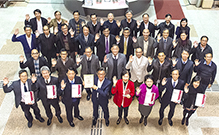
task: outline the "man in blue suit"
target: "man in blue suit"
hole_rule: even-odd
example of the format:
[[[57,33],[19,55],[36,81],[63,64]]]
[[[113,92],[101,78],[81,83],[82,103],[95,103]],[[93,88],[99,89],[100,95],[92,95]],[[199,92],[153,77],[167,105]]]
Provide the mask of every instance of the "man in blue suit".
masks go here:
[[[25,34],[22,35],[17,37],[17,36],[19,32],[18,28],[17,30],[16,28],[14,35],[13,33],[12,42],[21,42],[23,47],[24,52],[26,57],[26,59],[31,58],[31,50],[34,49],[38,49],[37,43],[36,42],[36,38],[34,34],[31,34],[31,27],[30,25],[26,25],[24,28],[24,30]]]
[[[96,125],[97,120],[98,116],[98,109],[99,105],[101,106],[104,113],[104,117],[106,125],[107,126],[109,126],[109,117],[108,100],[108,93],[111,88],[111,81],[105,78],[106,73],[104,68],[100,68],[97,73],[97,76],[99,77],[94,78],[94,86],[92,88],[92,93],[93,111],[93,117],[92,126]]]

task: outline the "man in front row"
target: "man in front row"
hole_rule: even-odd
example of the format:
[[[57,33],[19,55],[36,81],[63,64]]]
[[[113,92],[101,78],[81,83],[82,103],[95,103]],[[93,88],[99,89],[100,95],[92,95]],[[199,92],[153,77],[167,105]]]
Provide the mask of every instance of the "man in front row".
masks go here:
[[[98,78],[96,77],[95,76],[94,82],[94,86],[92,88],[92,93],[93,111],[93,117],[92,126],[96,125],[96,124],[98,117],[98,109],[99,105],[101,106],[104,113],[104,117],[106,125],[107,126],[109,126],[109,117],[108,100],[108,96],[107,98],[108,93],[111,88],[111,81],[105,78],[106,73],[105,69],[101,67],[98,71],[97,74]]]
[[[25,104],[25,93],[31,91],[31,89],[32,81],[35,81],[36,79],[36,77],[33,77],[31,82],[30,78],[29,80],[28,77],[28,75],[26,70],[20,70],[19,73],[19,80],[15,81],[8,87],[7,85],[9,82],[8,78],[5,77],[3,80],[3,89],[5,93],[10,93],[8,92],[14,91],[15,97],[15,105],[17,109],[20,104],[21,106],[21,107],[27,120],[28,120],[28,127],[31,128],[32,126],[33,117],[30,111],[30,108],[32,108],[34,112],[35,116],[35,118],[41,122],[42,122],[46,121],[41,117],[40,112],[40,111],[37,105],[36,100],[32,103]]]

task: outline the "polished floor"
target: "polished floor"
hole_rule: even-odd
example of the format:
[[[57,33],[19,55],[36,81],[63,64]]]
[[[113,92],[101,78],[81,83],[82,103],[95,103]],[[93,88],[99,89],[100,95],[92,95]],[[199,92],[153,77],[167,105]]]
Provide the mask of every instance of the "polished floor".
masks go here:
[[[140,116],[138,109],[138,103],[136,99],[134,100],[129,109],[129,116],[130,124],[126,125],[123,119],[119,125],[116,125],[117,115],[117,108],[111,99],[109,104],[110,118],[110,123],[109,127],[105,127],[105,122],[101,114],[99,120],[97,127],[91,128],[92,116],[92,102],[85,99],[86,95],[84,91],[80,106],[80,114],[84,117],[84,121],[74,120],[76,126],[73,128],[69,126],[66,118],[64,105],[60,103],[62,111],[62,116],[64,121],[61,125],[55,117],[54,117],[50,126],[46,126],[46,122],[42,123],[35,120],[33,122],[33,127],[29,129],[27,126],[27,122],[20,107],[17,110],[14,106],[14,97],[13,93],[4,94],[1,88],[0,91],[0,135],[27,135],[31,134],[36,135],[42,134],[43,135],[69,134],[86,135],[92,134],[99,135],[122,135],[120,134],[135,135],[153,134],[162,135],[218,135],[219,129],[219,86],[218,88],[219,77],[217,76],[213,87],[208,90],[205,108],[198,108],[197,112],[191,117],[189,127],[183,126],[180,123],[182,116],[182,105],[177,105],[174,117],[173,118],[173,127],[169,126],[167,119],[168,107],[165,112],[165,118],[161,127],[157,123],[159,114],[158,113],[160,105],[157,101],[148,119],[148,124],[146,127],[142,124],[138,123]],[[20,43],[12,43],[11,38],[13,33],[16,28],[19,28],[20,34],[23,34],[23,30],[25,14],[29,14],[33,17],[33,10],[37,8],[41,9],[43,18],[53,17],[53,12],[59,9],[62,13],[62,17],[69,20],[73,16],[64,6],[62,0],[31,0],[24,2],[14,2],[7,8],[0,8],[0,19],[1,17],[0,25],[2,26],[0,29],[1,36],[0,37],[0,81],[6,76],[11,80],[18,79],[19,63],[19,57],[23,52],[22,47]],[[209,44],[213,48],[214,56],[213,60],[217,65],[219,62],[219,53],[217,52],[218,46],[218,38],[217,33],[219,29],[218,21],[219,23],[219,8],[207,9],[197,8],[193,5],[189,5],[187,0],[179,0],[181,4],[184,14],[189,21],[189,25],[191,29],[191,42],[198,41],[202,35],[207,35],[209,38]],[[156,16],[152,0],[150,8],[146,12],[150,14],[150,19],[152,23]],[[41,102],[38,101],[42,116],[47,120],[44,109],[42,106]],[[142,20],[140,15],[135,17],[136,20]],[[172,22],[176,25],[179,20],[173,20]],[[159,20],[160,22],[164,20]]]

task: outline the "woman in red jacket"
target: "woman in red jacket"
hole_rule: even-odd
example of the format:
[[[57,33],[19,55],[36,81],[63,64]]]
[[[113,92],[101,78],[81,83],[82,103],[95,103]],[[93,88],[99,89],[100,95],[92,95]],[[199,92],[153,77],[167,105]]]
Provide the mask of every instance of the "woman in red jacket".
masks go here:
[[[114,77],[113,80],[113,86],[111,91],[113,95],[114,93],[114,100],[113,98],[114,103],[118,106],[118,115],[119,117],[117,121],[117,125],[119,124],[122,118],[122,113],[124,109],[124,119],[126,124],[129,124],[129,122],[127,118],[128,114],[128,110],[129,106],[130,105],[132,101],[132,97],[133,97],[135,93],[135,89],[134,84],[133,82],[129,80],[130,76],[130,75],[129,71],[125,70],[124,70],[121,75],[122,77],[123,78],[117,81]]]

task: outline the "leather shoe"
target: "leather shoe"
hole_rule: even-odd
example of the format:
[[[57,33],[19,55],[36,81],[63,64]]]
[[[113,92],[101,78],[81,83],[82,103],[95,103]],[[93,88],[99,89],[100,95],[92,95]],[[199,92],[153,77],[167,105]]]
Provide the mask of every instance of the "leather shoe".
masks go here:
[[[148,125],[147,124],[147,118],[145,118],[144,121],[144,126]]]
[[[184,126],[185,118],[184,116],[181,122],[182,126],[183,124]]]
[[[162,125],[162,123],[163,119],[159,119],[158,124],[161,125]]]
[[[174,125],[173,124],[172,120],[168,120],[170,126]]]
[[[189,119],[186,119],[186,126],[190,125],[189,124]]]
[[[47,125],[48,127],[51,123],[52,122],[51,119],[48,119],[47,121]]]
[[[32,122],[28,122],[27,126],[28,124],[28,128],[31,128],[32,126]]]
[[[126,118],[124,118],[126,124],[128,125],[129,124],[129,120]]]
[[[41,122],[41,123],[45,121],[42,117],[38,118],[35,118]]]
[[[143,121],[144,116],[140,118],[139,123],[142,123]]]
[[[86,98],[88,102],[90,99],[90,95],[87,95],[87,98]]]
[[[74,127],[76,125],[72,122],[71,122],[68,124],[72,127]]]
[[[95,119],[93,119],[92,124],[92,126],[95,126],[97,122],[97,120]]]
[[[82,116],[77,116],[79,117],[74,117],[76,118],[80,120],[80,121],[84,120]]]
[[[120,117],[119,117],[116,123],[117,125],[120,124],[122,118]]]
[[[63,120],[61,116],[57,116],[58,121],[61,123],[63,123]]]
[[[109,124],[109,120],[105,120],[106,125],[108,128]]]

